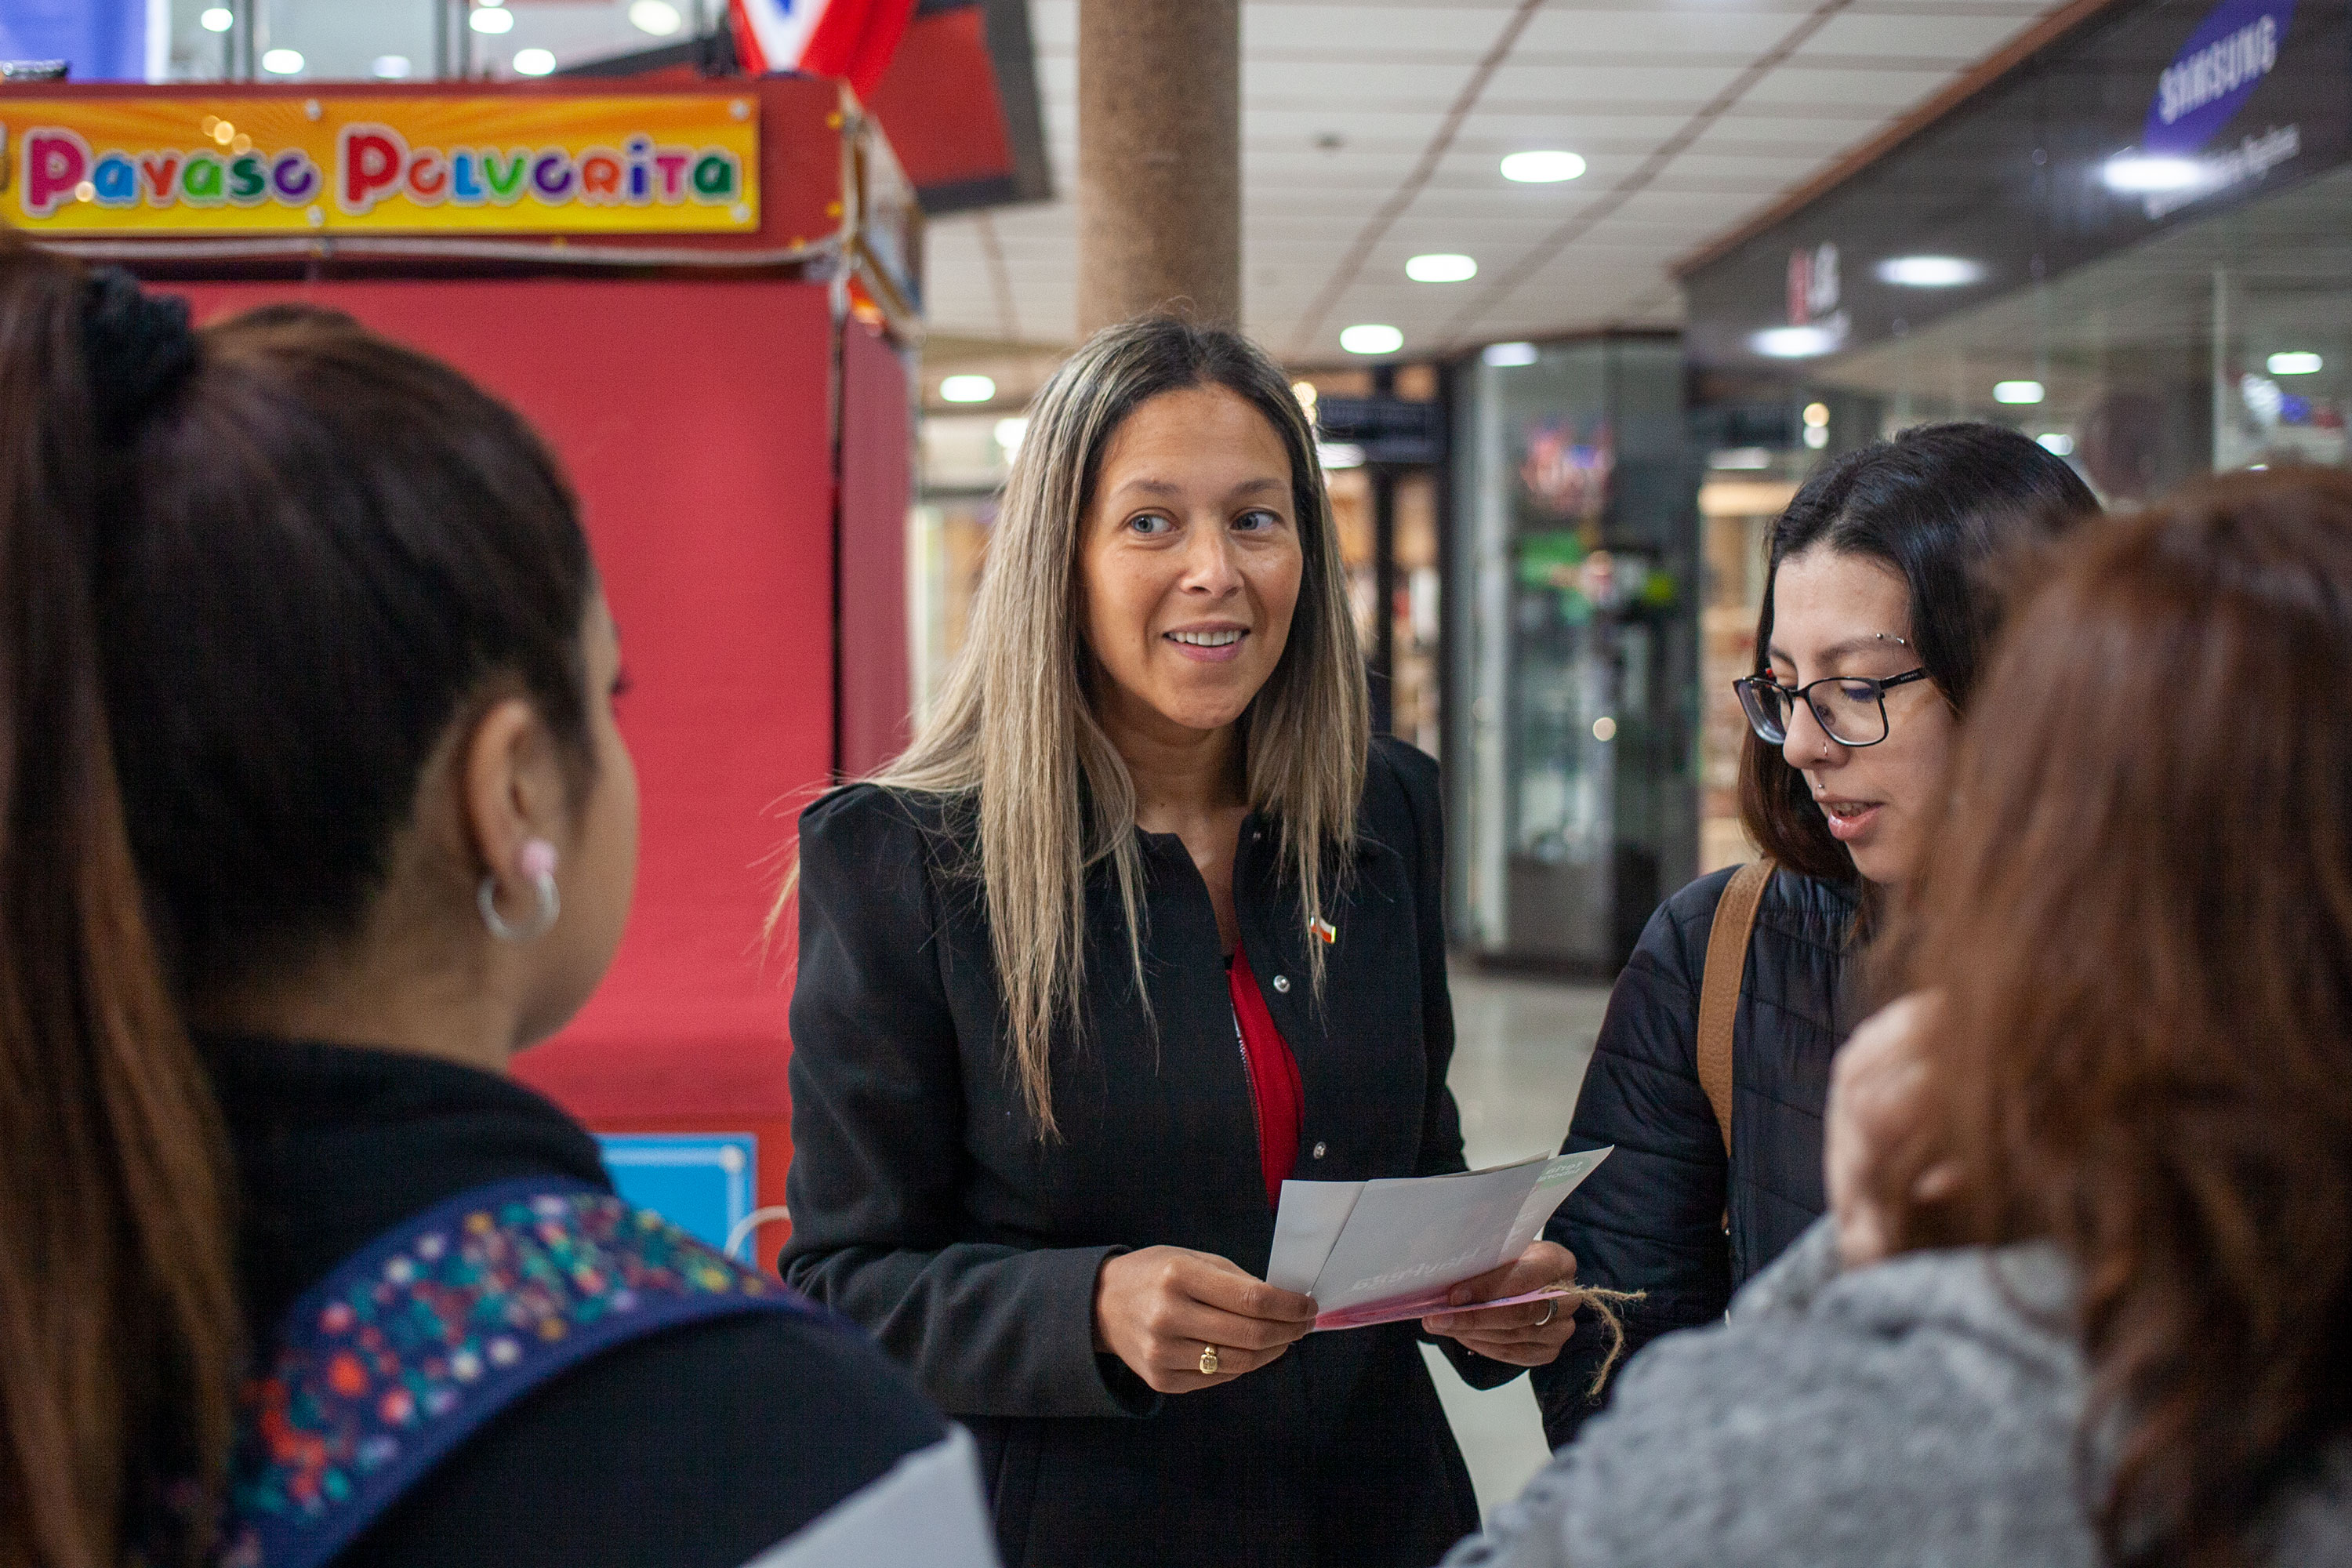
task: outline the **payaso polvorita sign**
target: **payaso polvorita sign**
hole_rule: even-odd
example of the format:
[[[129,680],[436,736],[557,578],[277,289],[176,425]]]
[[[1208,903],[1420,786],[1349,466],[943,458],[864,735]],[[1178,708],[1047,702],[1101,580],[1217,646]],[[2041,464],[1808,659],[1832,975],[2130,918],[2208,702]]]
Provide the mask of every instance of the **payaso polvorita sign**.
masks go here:
[[[751,232],[758,225],[757,114],[750,99],[716,93],[587,98],[419,96],[139,99],[0,97],[0,153],[5,153],[5,218],[33,233],[90,235],[300,231],[533,233]]]

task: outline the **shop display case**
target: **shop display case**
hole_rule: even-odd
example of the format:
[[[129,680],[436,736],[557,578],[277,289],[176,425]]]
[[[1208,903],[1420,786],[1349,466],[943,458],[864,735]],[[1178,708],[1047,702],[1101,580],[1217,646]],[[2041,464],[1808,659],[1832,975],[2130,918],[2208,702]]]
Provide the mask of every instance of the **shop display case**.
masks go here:
[[[1659,899],[1690,876],[1697,856],[1695,752],[1698,539],[1679,342],[1667,336],[1625,334],[1486,355],[1456,370],[1451,722],[1449,805],[1454,937],[1470,952],[1490,960],[1605,973],[1622,962]]]

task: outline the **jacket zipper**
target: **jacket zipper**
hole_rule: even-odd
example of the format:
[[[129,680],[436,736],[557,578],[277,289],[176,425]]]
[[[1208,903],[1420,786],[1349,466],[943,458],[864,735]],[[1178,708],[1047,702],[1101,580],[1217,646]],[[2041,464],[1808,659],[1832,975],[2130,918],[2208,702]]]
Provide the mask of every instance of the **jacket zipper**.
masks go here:
[[[1252,1111],[1255,1141],[1263,1160],[1264,1142],[1262,1114],[1245,1037],[1236,1008],[1233,1013],[1236,1041],[1244,1069],[1244,1077]]]

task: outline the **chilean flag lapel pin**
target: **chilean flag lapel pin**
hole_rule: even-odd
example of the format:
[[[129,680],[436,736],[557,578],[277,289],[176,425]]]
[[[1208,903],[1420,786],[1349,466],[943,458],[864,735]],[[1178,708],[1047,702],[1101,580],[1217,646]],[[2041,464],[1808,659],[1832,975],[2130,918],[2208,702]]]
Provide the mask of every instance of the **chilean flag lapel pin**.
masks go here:
[[[1318,916],[1308,921],[1308,929],[1315,938],[1327,945],[1336,943],[1337,936],[1336,928],[1329,922]]]

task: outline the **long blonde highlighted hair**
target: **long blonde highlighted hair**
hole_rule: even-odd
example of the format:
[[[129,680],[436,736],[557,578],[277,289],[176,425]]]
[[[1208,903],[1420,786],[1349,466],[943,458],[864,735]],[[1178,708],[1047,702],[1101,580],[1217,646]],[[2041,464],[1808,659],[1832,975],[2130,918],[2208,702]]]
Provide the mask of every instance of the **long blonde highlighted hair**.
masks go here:
[[[1281,855],[1308,921],[1318,920],[1353,847],[1369,746],[1369,696],[1334,525],[1310,426],[1278,365],[1238,333],[1156,316],[1100,331],[1061,366],[1034,401],[992,531],[963,650],[911,747],[872,782],[966,803],[978,823],[973,868],[983,886],[1012,1062],[1042,1137],[1055,1137],[1050,1050],[1057,1027],[1083,1036],[1085,877],[1098,861],[1110,860],[1118,882],[1136,990],[1150,1012],[1142,949],[1142,861],[1135,832],[1136,793],[1128,767],[1098,722],[1087,693],[1093,661],[1081,636],[1081,542],[1095,480],[1110,438],[1137,406],[1163,393],[1220,385],[1249,402],[1279,437],[1287,457],[1305,563],[1285,653],[1240,720],[1248,804],[1278,826]],[[1324,959],[1320,942],[1307,942],[1313,988],[1320,995]]]

